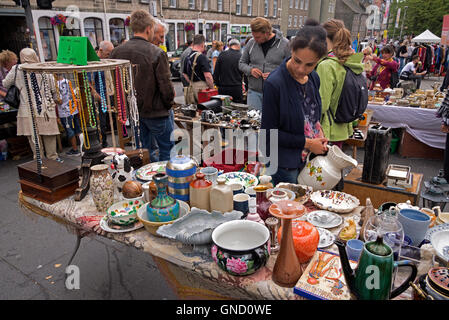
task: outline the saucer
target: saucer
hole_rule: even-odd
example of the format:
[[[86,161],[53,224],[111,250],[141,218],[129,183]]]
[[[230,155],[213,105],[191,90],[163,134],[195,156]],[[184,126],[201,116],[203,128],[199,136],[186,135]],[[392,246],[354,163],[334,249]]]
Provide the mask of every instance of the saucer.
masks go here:
[[[118,225],[111,222],[107,215],[106,215],[100,220],[100,224],[99,224],[101,229],[107,232],[114,233],[121,233],[134,231],[143,227],[144,226],[142,222],[135,222],[131,224],[124,226],[126,225]]]
[[[333,244],[336,238],[336,236],[328,230],[323,228],[319,228],[319,226],[317,229],[319,233],[320,236],[319,241],[318,248],[324,248],[329,246]]]
[[[311,212],[307,215],[307,221],[313,225],[317,227],[329,229],[327,228],[333,228],[338,226],[343,222],[343,218],[340,216],[332,212],[323,210],[319,210]],[[325,221],[320,220],[320,216],[321,217],[326,214],[329,215],[329,220]]]

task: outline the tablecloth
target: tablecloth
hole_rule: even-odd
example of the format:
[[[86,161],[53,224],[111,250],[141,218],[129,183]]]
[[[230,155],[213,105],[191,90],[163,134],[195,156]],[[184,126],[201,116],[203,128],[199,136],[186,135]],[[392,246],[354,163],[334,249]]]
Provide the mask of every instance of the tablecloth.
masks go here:
[[[380,105],[368,104],[367,110],[368,108],[374,111],[372,118],[372,121],[380,122],[384,126],[394,128],[404,128],[412,136],[419,141],[434,148],[445,149],[446,134],[440,131],[441,123],[441,119],[436,117],[436,109],[415,108],[411,107],[404,107],[392,105]]]

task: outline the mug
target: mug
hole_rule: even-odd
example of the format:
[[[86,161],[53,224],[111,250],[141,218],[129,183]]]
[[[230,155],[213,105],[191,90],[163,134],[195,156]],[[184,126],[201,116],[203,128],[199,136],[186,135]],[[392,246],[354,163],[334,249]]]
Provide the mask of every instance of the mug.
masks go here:
[[[426,214],[418,210],[412,209],[403,209],[399,211],[398,220],[403,225],[404,234],[408,236],[411,240],[413,246],[419,246],[424,239],[429,226],[431,222],[431,218]]]
[[[346,246],[346,250],[349,261],[350,260],[358,262],[364,247],[364,242],[360,240],[356,239],[352,239],[347,241]]]
[[[245,216],[248,214],[249,208],[249,202],[250,196],[247,194],[243,193],[239,193],[233,196],[234,210],[240,211],[244,214],[242,215]]]
[[[243,185],[238,183],[233,183],[235,184],[230,184],[231,188],[233,192],[233,195],[240,194],[238,193],[242,193],[244,192],[243,187]]]
[[[253,187],[248,187],[245,189],[245,193],[249,195],[251,197],[256,197],[256,192]]]
[[[204,174],[205,175],[205,179],[211,182],[212,182],[213,186],[217,184],[216,180],[218,176],[218,169],[214,167],[205,167],[200,169],[200,172]]]
[[[389,209],[393,207],[396,207],[397,205],[397,203],[391,202],[387,202],[382,204],[381,204],[379,208],[378,209],[378,213],[380,214],[386,211],[387,212],[389,212]]]

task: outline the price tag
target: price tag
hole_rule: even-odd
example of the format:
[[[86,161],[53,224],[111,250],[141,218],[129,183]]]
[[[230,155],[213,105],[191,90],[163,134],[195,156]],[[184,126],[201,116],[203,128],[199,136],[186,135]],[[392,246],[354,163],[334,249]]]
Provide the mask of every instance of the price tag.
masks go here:
[[[59,63],[78,65],[87,65],[87,61],[100,61],[100,60],[87,37],[61,36],[59,42],[59,47],[57,61]]]

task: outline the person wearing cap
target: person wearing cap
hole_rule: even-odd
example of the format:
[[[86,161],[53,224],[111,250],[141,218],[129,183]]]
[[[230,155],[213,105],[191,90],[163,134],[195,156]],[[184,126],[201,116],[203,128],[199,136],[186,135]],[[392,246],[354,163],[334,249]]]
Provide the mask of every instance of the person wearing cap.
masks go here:
[[[228,44],[229,45],[229,49],[220,53],[217,59],[213,76],[215,85],[218,87],[218,93],[221,95],[230,95],[233,101],[239,103],[243,103],[242,85],[243,73],[239,69],[239,61],[241,57],[240,44],[237,39],[231,39]]]

